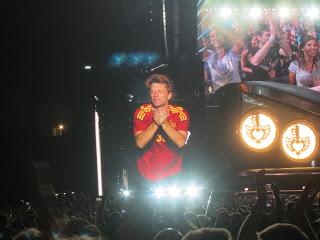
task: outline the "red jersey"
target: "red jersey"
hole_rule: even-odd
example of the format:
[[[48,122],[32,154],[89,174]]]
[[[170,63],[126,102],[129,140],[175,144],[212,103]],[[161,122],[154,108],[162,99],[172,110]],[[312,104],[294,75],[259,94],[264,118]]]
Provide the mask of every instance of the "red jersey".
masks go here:
[[[166,140],[167,136],[164,136],[160,134],[156,134],[153,139],[150,148],[145,151],[143,155],[138,158],[137,165],[138,170],[147,180],[152,181],[157,181],[172,175],[179,173],[182,167],[182,163],[183,157],[168,145]],[[169,105],[169,114],[167,119],[170,125],[177,131],[188,131],[189,127],[189,117],[187,112],[181,107]],[[155,120],[153,120],[152,105],[150,104],[144,104],[139,108],[135,111],[134,118],[134,125],[133,129],[134,133],[146,130],[149,125]]]

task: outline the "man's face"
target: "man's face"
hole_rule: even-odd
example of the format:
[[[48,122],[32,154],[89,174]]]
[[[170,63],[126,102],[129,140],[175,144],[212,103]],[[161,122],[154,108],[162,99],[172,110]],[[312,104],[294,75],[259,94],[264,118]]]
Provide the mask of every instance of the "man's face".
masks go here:
[[[152,83],[150,87],[150,95],[151,101],[154,107],[160,107],[165,105],[168,104],[168,103],[172,96],[172,93],[167,90],[166,84],[160,83]]]
[[[272,34],[268,31],[264,31],[261,36],[260,41],[263,45],[268,41],[271,35]]]

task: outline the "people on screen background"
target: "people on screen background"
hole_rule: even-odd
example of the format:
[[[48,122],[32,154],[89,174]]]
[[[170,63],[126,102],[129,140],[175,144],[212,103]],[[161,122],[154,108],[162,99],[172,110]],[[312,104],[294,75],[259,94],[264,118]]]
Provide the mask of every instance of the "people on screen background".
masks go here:
[[[225,29],[218,25],[208,26],[207,30],[206,41],[207,46],[203,55],[204,69],[204,79],[206,86],[206,94],[212,94],[220,87],[228,83],[244,81],[270,81],[294,84],[298,86],[304,86],[314,90],[318,90],[319,80],[317,71],[318,61],[313,64],[313,71],[306,75],[312,75],[313,81],[306,85],[299,83],[301,72],[305,71],[299,64],[304,59],[301,59],[301,52],[303,48],[305,36],[313,37],[314,43],[317,47],[315,60],[319,56],[320,50],[320,34],[319,27],[316,23],[306,19],[301,16],[294,16],[289,19],[281,18],[277,17],[274,13],[266,12],[263,18],[255,20],[256,22],[250,23],[245,28],[235,21],[233,25],[237,25],[237,32],[233,29]],[[295,71],[300,69],[298,80],[295,80]],[[237,50],[237,43],[240,43]],[[241,41],[238,40],[241,35]]]
[[[247,44],[248,47],[243,49],[242,53],[241,54],[241,58],[240,62],[242,75],[242,79],[246,81],[250,81],[254,80],[253,75],[253,68],[254,68],[250,62],[248,60],[248,53],[255,52],[259,49],[259,40],[257,35],[255,34],[253,34],[250,38],[249,36],[249,40]]]
[[[316,87],[320,85],[320,63],[318,58],[319,54],[318,43],[317,39],[314,36],[308,35],[303,38],[298,51],[297,59],[291,62],[289,68],[289,83],[299,86],[311,88]]]
[[[290,59],[292,55],[292,52],[287,40],[286,34],[282,34],[279,29],[279,27],[276,22],[270,14],[266,18],[266,24],[262,25],[257,33],[259,41],[259,49],[254,49],[254,51],[248,53],[247,57],[249,61],[253,66],[253,76],[254,80],[259,81],[276,80],[282,83],[284,75],[282,71],[285,64],[286,60],[285,58]]]
[[[207,83],[206,90],[208,93],[212,93],[221,87],[228,83],[242,82],[241,81],[239,70],[240,54],[242,50],[244,45],[244,41],[237,35],[228,35],[222,31],[211,29],[210,36],[210,41],[213,47],[212,51],[205,61],[205,71],[204,75],[206,83]]]

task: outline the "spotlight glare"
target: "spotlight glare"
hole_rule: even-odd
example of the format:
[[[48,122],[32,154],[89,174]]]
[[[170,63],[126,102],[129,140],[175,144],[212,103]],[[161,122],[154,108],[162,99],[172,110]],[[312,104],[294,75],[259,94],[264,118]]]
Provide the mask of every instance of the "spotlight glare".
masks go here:
[[[278,126],[275,120],[270,114],[262,110],[253,110],[243,116],[241,120],[240,125],[239,131],[240,133],[241,139],[249,149],[256,151],[265,151],[269,149],[275,142],[277,138],[278,134]]]
[[[159,188],[156,188],[154,192],[157,197],[160,198],[165,196],[165,192],[163,188],[161,187],[157,187]]]
[[[185,194],[190,197],[194,197],[198,196],[199,192],[199,188],[196,188],[198,187],[191,185],[193,186],[191,186],[186,189],[186,193]]]
[[[224,7],[220,9],[220,13],[221,17],[226,18],[228,18],[231,14],[232,12],[230,8],[228,7]]]
[[[319,10],[317,8],[313,7],[312,7],[308,9],[307,10],[306,14],[310,19],[314,19],[318,17],[319,15]]]
[[[310,122],[304,121],[295,121],[288,124],[284,131],[282,138],[282,148],[284,152],[291,160],[299,162],[305,162],[310,160],[314,155],[318,149],[319,143],[319,137],[316,130]]]
[[[130,191],[127,189],[126,189],[122,191],[122,194],[126,197],[130,196]]]
[[[179,189],[175,186],[171,186],[173,187],[169,188],[169,195],[173,198],[174,198],[180,195],[180,189]]]
[[[250,11],[249,16],[255,19],[257,19],[261,17],[261,12],[262,12],[260,8],[254,7],[250,9]]]
[[[279,10],[279,16],[282,18],[286,18],[290,16],[290,10],[286,7],[281,7]]]

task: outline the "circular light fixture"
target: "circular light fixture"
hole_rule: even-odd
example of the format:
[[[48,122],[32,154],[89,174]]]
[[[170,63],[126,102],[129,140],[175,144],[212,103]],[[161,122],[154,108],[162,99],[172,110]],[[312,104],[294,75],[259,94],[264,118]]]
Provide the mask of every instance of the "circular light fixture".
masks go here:
[[[306,162],[312,159],[312,158],[316,153],[318,149],[319,143],[319,136],[317,131],[313,124],[308,121],[302,120],[298,120],[289,123],[284,129],[281,141],[283,150],[287,157],[296,162]]]
[[[273,118],[271,114],[266,111],[262,110],[252,110],[243,116],[240,122],[239,131],[241,139],[248,148],[254,151],[266,151],[270,149],[275,142],[278,136],[278,126],[277,121]]]

